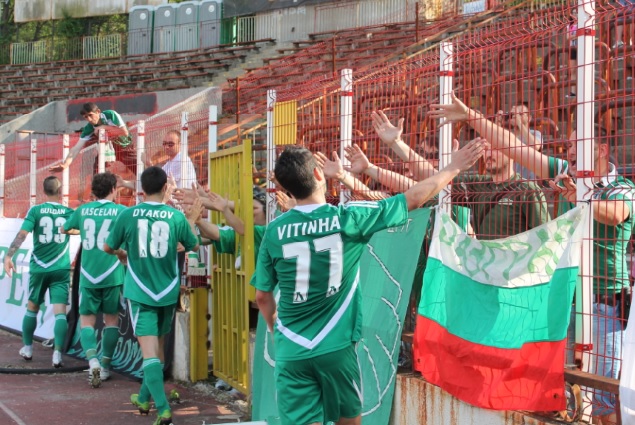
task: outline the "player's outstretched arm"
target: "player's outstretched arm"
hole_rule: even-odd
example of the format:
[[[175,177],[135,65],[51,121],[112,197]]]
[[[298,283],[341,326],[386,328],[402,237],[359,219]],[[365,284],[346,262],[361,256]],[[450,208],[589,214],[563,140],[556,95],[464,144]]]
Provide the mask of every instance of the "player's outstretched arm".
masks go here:
[[[315,152],[315,158],[318,164],[323,170],[324,173],[327,178],[332,178],[337,180],[349,190],[355,193],[359,193],[363,198],[372,191],[364,183],[345,170],[336,151],[332,151],[333,160],[329,160],[327,156],[320,152]]]
[[[485,139],[477,138],[470,142],[463,148],[453,153],[450,164],[433,176],[430,177],[417,183],[405,192],[405,194],[409,211],[415,209],[439,193],[445,187],[461,172],[467,170],[483,155],[486,143]]]
[[[218,225],[211,223],[206,220],[201,218],[195,223],[198,228],[201,236],[210,240],[216,241],[220,239],[220,233]]]
[[[12,276],[12,271],[15,270],[15,266],[13,262],[13,256],[20,247],[26,238],[29,232],[25,230],[20,230],[10,245],[9,249],[5,255],[4,262],[4,269],[8,276]]]

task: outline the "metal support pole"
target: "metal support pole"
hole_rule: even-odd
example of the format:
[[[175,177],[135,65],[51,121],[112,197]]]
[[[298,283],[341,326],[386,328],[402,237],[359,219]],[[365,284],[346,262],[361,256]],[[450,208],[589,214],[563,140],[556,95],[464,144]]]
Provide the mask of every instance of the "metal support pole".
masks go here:
[[[275,169],[276,155],[276,146],[274,138],[274,109],[276,102],[276,90],[267,90],[267,137],[266,141],[267,151],[267,163],[266,172],[271,173]],[[275,194],[276,190],[274,183],[267,177],[267,209],[266,207],[267,224],[275,218],[275,211],[277,206],[277,202]]]
[[[29,177],[30,183],[30,206],[32,207],[36,205],[37,193],[37,141],[32,134],[30,141],[31,145],[30,160],[30,173]]]
[[[577,105],[577,121],[576,126],[577,140],[577,172],[576,179],[578,200],[585,200],[591,198],[594,184],[593,180],[595,167],[594,160],[594,117],[595,97],[594,93],[595,43],[595,3],[584,0],[578,0],[578,34]],[[594,255],[592,244],[592,229],[589,225],[583,236],[580,263],[581,278],[576,289],[576,343],[575,347],[576,357],[580,360],[583,371],[590,371],[590,353],[593,348],[591,334],[592,336],[593,274]],[[593,223],[593,209],[591,209],[589,222]]]
[[[98,173],[105,173],[105,153],[107,140],[106,133],[104,129],[99,129],[98,136],[99,143],[98,164]]]
[[[353,78],[351,69],[343,69],[341,73],[340,120],[340,151],[339,153],[342,164],[345,167],[349,166],[350,164],[345,155],[345,148],[351,146],[352,142],[353,110]],[[351,200],[352,194],[350,190],[341,185],[340,190],[340,203],[343,204]]]
[[[137,137],[136,141],[137,153],[137,163],[135,191],[136,193],[137,203],[141,203],[143,200],[143,192],[141,186],[141,175],[145,169],[145,163],[144,159],[147,154],[145,146],[145,120],[140,120],[137,124]]]
[[[64,206],[69,206],[69,199],[70,177],[70,171],[69,167],[65,167],[62,172],[62,202]],[[67,134],[63,134],[63,153],[62,158],[67,158],[69,154],[70,148],[70,136]]]
[[[453,85],[453,46],[451,42],[442,42],[440,48],[440,98],[442,104],[448,104],[452,103],[451,96]],[[448,165],[451,159],[452,143],[452,125],[444,125],[439,130],[439,164],[438,168],[442,169]],[[439,207],[449,213],[451,209],[451,190],[448,184],[439,194]]]
[[[188,139],[189,128],[188,121],[188,112],[182,112],[181,119],[181,144],[180,148],[181,162],[180,166],[181,170],[181,175],[180,182],[177,183],[178,188],[190,188],[195,181],[194,176],[189,175],[188,171],[187,162],[187,158],[189,158]]]

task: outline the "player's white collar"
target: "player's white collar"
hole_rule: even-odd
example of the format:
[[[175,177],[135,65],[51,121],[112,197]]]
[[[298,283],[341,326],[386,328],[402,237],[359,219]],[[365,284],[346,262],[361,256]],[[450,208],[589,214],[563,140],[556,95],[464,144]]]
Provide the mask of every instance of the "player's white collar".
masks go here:
[[[310,204],[306,205],[296,205],[293,209],[304,213],[308,213],[312,212],[317,209],[326,204]]]

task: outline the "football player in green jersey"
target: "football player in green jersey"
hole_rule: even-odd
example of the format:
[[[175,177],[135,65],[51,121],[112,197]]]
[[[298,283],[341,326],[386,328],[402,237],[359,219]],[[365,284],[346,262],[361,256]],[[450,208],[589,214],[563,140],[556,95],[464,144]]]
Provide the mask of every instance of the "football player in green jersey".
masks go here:
[[[161,168],[153,166],[146,169],[141,176],[141,184],[145,197],[145,201],[120,213],[104,244],[104,252],[114,255],[122,246],[126,247],[128,268],[124,281],[124,295],[127,299],[134,330],[143,354],[143,381],[140,392],[131,396],[131,402],[143,413],[149,412],[150,396],[154,399],[158,415],[154,425],[168,425],[173,423],[171,410],[164,391],[162,362],[164,337],[171,329],[180,290],[180,276],[177,258],[178,243],[182,245],[186,252],[198,249],[198,240],[195,234],[195,223],[202,212],[200,199],[183,213],[163,203],[165,192],[170,190],[166,173]]]
[[[359,340],[361,332],[361,292],[359,288],[359,260],[365,246],[375,232],[405,223],[408,217],[408,211],[417,208],[440,191],[459,173],[470,168],[483,153],[484,140],[476,139],[454,154],[451,163],[437,174],[416,184],[402,194],[379,201],[350,202],[338,207],[327,204],[325,196],[326,184],[324,173],[313,154],[305,148],[289,147],[278,158],[275,168],[275,177],[278,183],[296,199],[296,206],[269,223],[262,242],[256,267],[256,278],[252,281],[257,290],[256,301],[270,331],[274,332],[276,364],[276,383],[278,407],[283,425],[298,425],[319,424],[331,421],[344,425],[361,424],[361,381],[354,344]],[[272,292],[277,285],[280,292],[277,303]]]
[[[124,274],[124,266],[118,259],[103,252],[103,245],[116,218],[126,207],[113,202],[117,194],[117,179],[112,173],[99,173],[92,178],[91,191],[98,200],[80,206],[63,226],[63,231],[68,233],[73,230],[80,230],[82,242],[79,297],[80,330],[80,341],[89,364],[89,381],[93,387],[99,387],[102,381],[109,379],[111,361],[119,336],[118,317]],[[104,326],[102,334],[102,354],[101,363],[97,356],[97,344],[95,332],[96,314],[103,313]],[[118,257],[125,262],[125,251],[117,250]]]
[[[62,366],[61,352],[68,328],[66,314],[70,276],[69,238],[64,234],[59,233],[59,229],[72,214],[73,210],[59,203],[62,193],[62,185],[58,177],[50,176],[43,181],[43,188],[47,201],[30,209],[19,231],[4,258],[4,270],[10,276],[15,267],[12,257],[30,232],[33,232],[33,250],[31,254],[29,274],[29,295],[26,313],[23,320],[22,335],[24,345],[18,353],[26,360],[31,360],[33,353],[33,335],[37,326],[37,314],[48,290],[55,317],[54,332],[54,350],[52,362],[54,367],[58,368]]]

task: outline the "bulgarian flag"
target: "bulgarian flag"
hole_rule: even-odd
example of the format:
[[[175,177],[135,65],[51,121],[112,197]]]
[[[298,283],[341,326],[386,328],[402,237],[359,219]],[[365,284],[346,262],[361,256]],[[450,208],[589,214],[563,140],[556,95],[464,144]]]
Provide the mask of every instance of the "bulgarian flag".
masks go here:
[[[455,224],[447,213],[438,211],[425,274],[414,339],[414,355],[415,369],[421,372],[427,381],[439,386],[461,400],[479,407],[501,410],[553,411],[565,409],[564,384],[564,354],[566,334],[578,271],[582,230],[588,226],[588,207],[585,203],[554,220],[524,233],[499,240],[482,241],[469,237]]]

